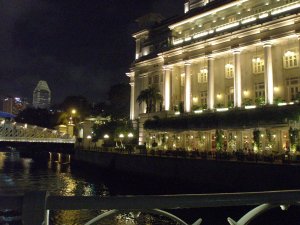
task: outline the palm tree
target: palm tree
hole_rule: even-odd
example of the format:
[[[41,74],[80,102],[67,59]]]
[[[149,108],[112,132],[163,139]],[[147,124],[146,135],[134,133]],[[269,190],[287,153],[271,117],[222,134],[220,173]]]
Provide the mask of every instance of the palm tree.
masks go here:
[[[149,113],[155,111],[156,105],[158,101],[161,105],[163,98],[161,94],[160,94],[157,88],[153,87],[149,87],[149,88],[142,90],[136,100],[139,104],[140,106],[144,101],[146,105],[146,113]]]

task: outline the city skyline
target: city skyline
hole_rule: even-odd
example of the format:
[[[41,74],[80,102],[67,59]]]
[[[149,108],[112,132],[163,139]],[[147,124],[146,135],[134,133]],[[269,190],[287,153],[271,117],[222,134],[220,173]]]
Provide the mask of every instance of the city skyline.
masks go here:
[[[146,1],[131,1],[127,0],[117,1],[89,1],[88,5],[85,1],[77,1],[75,5],[69,1],[53,1],[29,0],[20,2],[16,0],[2,1],[0,11],[0,46],[2,59],[0,63],[0,80],[1,84],[0,95],[30,97],[36,84],[40,80],[46,80],[51,88],[53,103],[61,102],[66,96],[75,95],[82,95],[86,97],[92,102],[99,102],[105,100],[108,89],[111,85],[122,82],[127,82],[128,79],[125,74],[134,58],[134,42],[131,35],[135,28],[135,20],[139,17],[151,12],[163,14],[165,18],[178,14],[183,14],[182,0]]]

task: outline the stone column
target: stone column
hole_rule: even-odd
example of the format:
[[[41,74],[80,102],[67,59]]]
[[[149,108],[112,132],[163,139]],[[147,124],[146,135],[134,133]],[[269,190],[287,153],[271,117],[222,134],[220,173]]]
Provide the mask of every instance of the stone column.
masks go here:
[[[233,55],[234,53],[234,106],[237,107],[241,107],[242,105],[242,98],[241,81],[241,69],[240,54],[240,50],[234,50]]]
[[[130,72],[125,74],[129,77],[130,77],[130,83],[129,83],[131,87],[131,91],[130,106],[130,120],[134,120],[135,118],[135,87],[134,72]]]
[[[264,72],[265,90],[265,102],[268,104],[273,104],[273,75],[272,60],[272,56],[271,45],[268,41],[268,43],[265,43],[263,47],[264,47]]]
[[[214,97],[215,99],[214,92],[214,58],[212,56],[208,56],[208,100],[207,98],[208,109],[214,109]]]
[[[130,119],[133,120],[135,119],[134,111],[135,111],[134,107],[135,103],[135,98],[134,87],[135,83],[134,82],[130,82],[131,90],[130,106]]]
[[[184,110],[186,112],[190,112],[191,110],[191,75],[190,70],[191,64],[190,62],[186,62],[184,65],[185,71],[185,93]]]
[[[169,111],[170,110],[171,94],[171,82],[170,67],[166,66],[163,67],[164,73],[164,103],[165,111]]]

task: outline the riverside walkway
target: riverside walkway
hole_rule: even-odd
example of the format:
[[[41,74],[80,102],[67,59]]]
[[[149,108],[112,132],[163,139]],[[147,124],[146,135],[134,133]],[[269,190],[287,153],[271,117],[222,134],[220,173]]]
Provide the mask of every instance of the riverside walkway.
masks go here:
[[[153,150],[137,149],[133,151],[133,148],[124,149],[126,148],[103,147],[101,148],[92,147],[85,149],[77,148],[83,151],[102,152],[107,152],[116,154],[131,155],[138,155],[148,157],[171,158],[180,158],[193,159],[206,160],[227,161],[240,162],[251,163],[274,164],[281,164],[300,165],[300,155],[292,153],[287,152],[267,153],[257,153],[245,151],[226,152],[222,151],[199,151],[195,150],[187,151],[182,149],[172,150]]]
[[[112,197],[90,196],[52,196],[47,192],[29,192],[22,196],[0,196],[0,210],[12,209],[21,211],[21,218],[23,225],[49,225],[49,214],[51,210],[78,210],[95,209],[104,210],[104,212],[84,224],[89,225],[94,224],[104,218],[124,212],[144,212],[161,215],[165,216],[181,225],[188,225],[188,223],[168,211],[170,209],[185,209],[215,207],[246,206],[253,206],[253,209],[242,215],[237,222],[228,216],[227,220],[230,225],[247,225],[254,219],[260,215],[274,208],[279,207],[283,210],[288,210],[290,206],[299,206],[300,202],[300,190],[286,190],[282,191],[256,192],[232,193],[201,194],[189,195],[160,195],[138,196],[120,196]],[[203,221],[199,217],[192,225],[200,225]]]

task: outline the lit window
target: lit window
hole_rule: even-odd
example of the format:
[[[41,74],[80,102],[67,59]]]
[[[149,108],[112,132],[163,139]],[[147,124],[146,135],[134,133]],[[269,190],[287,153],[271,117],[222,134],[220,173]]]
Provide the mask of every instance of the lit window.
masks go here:
[[[296,1],[297,0],[285,0],[285,4],[288,4]]]
[[[185,76],[184,72],[183,74],[181,74],[180,78],[180,82],[181,86],[184,86]]]
[[[264,60],[260,57],[257,57],[253,58],[252,62],[253,72],[255,74],[264,73]]]
[[[234,74],[234,68],[233,64],[229,63],[225,65],[225,78],[229,79],[233,78]]]
[[[255,97],[256,99],[260,97],[263,97],[264,99],[265,95],[265,87],[263,82],[259,83],[256,83],[255,86]]]
[[[148,78],[148,85],[151,85],[152,83],[152,77],[150,75]]]
[[[200,70],[200,73],[198,73],[198,83],[207,83],[208,71],[206,68],[204,68]]]
[[[157,84],[158,82],[159,84],[159,75],[155,75],[153,81],[153,83]]]
[[[289,101],[293,101],[297,99],[299,95],[300,89],[300,82],[299,78],[289,78],[291,79],[287,79],[287,85],[288,95],[288,99]]]
[[[257,7],[259,8],[255,8],[254,11],[255,14],[260,13],[263,11],[262,7]]]
[[[291,68],[298,67],[298,54],[294,53],[296,52],[291,51],[287,51],[283,57],[283,62],[284,68]]]
[[[232,105],[234,101],[234,87],[230,87],[229,89],[228,87],[227,94],[228,107]]]
[[[201,91],[200,94],[200,101],[201,105],[206,105],[207,103],[207,91]]]
[[[236,17],[234,16],[230,16],[229,18],[228,16],[228,21],[229,23],[234,22],[236,21]]]

